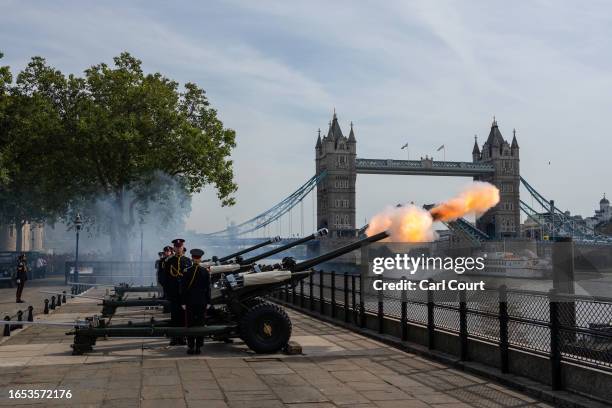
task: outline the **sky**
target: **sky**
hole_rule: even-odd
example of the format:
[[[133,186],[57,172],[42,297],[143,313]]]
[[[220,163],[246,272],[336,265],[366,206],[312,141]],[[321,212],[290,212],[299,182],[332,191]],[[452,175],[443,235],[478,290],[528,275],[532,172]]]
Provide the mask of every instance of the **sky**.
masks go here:
[[[112,61],[112,57],[126,50],[142,60],[146,72],[159,72],[181,82],[192,81],[203,87],[225,125],[237,131],[237,146],[233,156],[238,193],[236,206],[223,209],[210,187],[194,197],[187,228],[205,233],[224,228],[228,221],[239,222],[260,213],[284,198],[314,174],[314,149],[318,127],[324,132],[335,108],[345,134],[353,121],[359,157],[406,159],[407,152],[399,148],[408,142],[411,159],[426,155],[442,158],[436,147],[446,145],[446,160],[470,161],[475,134],[484,143],[494,115],[505,138],[510,140],[514,127],[521,150],[521,175],[545,196],[554,199],[558,207],[590,217],[605,191],[612,196],[611,165],[612,140],[608,120],[612,103],[612,4],[606,2],[531,1],[527,2],[483,1],[458,2],[454,1],[217,1],[101,1],[2,1],[0,17],[0,50],[14,71],[22,69],[32,56],[39,55],[64,72],[79,74],[90,65]],[[357,175],[357,221],[359,225],[387,205],[401,202],[432,203],[456,194],[469,180],[444,177]],[[304,229],[313,229],[311,197],[304,204]],[[293,212],[292,233],[301,232],[300,209]],[[288,221],[283,222],[283,235],[288,234]]]

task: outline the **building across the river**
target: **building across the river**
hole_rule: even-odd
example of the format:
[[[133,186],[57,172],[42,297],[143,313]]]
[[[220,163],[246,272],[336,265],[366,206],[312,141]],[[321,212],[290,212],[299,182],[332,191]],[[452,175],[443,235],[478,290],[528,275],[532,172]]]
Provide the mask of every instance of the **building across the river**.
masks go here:
[[[594,211],[594,216],[584,218],[580,215],[571,215],[569,211],[564,212],[567,219],[576,227],[586,227],[595,230],[599,233],[610,235],[612,231],[612,208],[609,201],[604,194],[603,198],[599,202],[599,209]],[[522,225],[521,232],[523,237],[531,238],[539,240],[550,234],[545,226],[551,224],[550,212],[545,212],[526,219]]]
[[[585,219],[586,225],[592,228],[595,228],[601,224],[609,222],[612,220],[612,208],[609,201],[604,193],[603,197],[599,203],[599,210],[595,210],[594,216]]]

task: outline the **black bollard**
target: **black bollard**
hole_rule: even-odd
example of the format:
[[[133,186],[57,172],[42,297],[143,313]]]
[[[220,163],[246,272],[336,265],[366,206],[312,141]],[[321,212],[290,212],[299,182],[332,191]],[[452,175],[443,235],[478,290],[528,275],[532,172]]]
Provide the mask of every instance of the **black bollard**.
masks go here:
[[[5,323],[3,335],[6,336],[10,336],[10,333],[11,329],[10,324]],[[10,322],[10,315],[9,317],[8,315],[4,317],[4,321],[6,322]]]
[[[56,306],[55,301],[55,296],[52,296],[51,298],[51,302],[49,308],[52,310],[54,310]]]
[[[22,320],[23,322],[23,311],[21,310],[20,309],[17,313],[17,321],[21,322]],[[13,328],[15,329],[19,329],[23,328],[23,325],[14,325]]]
[[[62,302],[65,303],[66,303],[66,292],[64,289],[62,292]]]
[[[56,307],[60,307],[62,303],[61,296],[58,292],[57,298],[57,302]]]
[[[48,299],[44,299],[44,314],[49,314],[49,301]]]
[[[28,313],[27,320],[28,322],[32,322],[33,320],[33,306],[29,305],[31,306],[28,306]]]

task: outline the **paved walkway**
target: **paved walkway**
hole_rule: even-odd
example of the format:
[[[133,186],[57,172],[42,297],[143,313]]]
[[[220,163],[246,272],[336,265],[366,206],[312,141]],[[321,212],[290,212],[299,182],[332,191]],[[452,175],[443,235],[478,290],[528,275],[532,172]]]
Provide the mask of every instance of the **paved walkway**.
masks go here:
[[[64,285],[64,276],[54,276],[43,279],[33,279],[27,281],[22,296],[25,303],[16,304],[16,288],[0,287],[0,319],[7,315],[14,317],[20,309],[24,312],[24,318],[25,320],[28,306],[32,305],[34,314],[42,313],[44,309],[44,298],[49,298],[53,295],[40,293],[39,291],[59,291],[66,290],[67,293],[70,293],[70,287]]]
[[[72,338],[63,334],[67,329],[36,326],[17,331],[9,338],[0,338],[0,405],[35,406],[124,407],[233,407],[237,408],[262,407],[316,408],[323,407],[446,407],[549,407],[523,395],[487,381],[395,349],[327,323],[290,311],[294,327],[292,339],[303,346],[303,356],[290,356],[281,354],[265,356],[252,354],[240,341],[233,344],[206,343],[204,356],[187,356],[184,348],[169,348],[164,339],[115,339],[98,341],[92,353],[84,356],[71,356],[69,347]],[[100,312],[93,300],[73,299],[57,310],[39,318],[54,321],[66,321]],[[72,399],[9,399],[9,390],[54,389],[72,390]],[[124,315],[113,320],[137,319],[157,312],[119,310]]]

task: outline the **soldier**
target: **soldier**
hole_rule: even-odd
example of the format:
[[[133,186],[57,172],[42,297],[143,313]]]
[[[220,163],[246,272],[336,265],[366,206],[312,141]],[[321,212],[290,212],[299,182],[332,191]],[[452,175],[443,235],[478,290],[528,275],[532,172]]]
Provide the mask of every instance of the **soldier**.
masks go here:
[[[165,298],[166,290],[165,288],[166,282],[165,265],[168,258],[174,254],[172,246],[165,246],[160,254],[160,260],[156,261],[157,271],[158,283],[162,288],[162,294],[163,292],[162,298]]]
[[[184,253],[184,249],[183,245],[186,240],[178,238],[172,241],[174,249],[174,254],[166,259],[164,263],[164,271],[165,297],[170,303],[171,323],[173,327],[180,327],[184,326],[184,313],[181,307],[180,300],[180,293],[179,288],[181,279],[185,270],[191,265],[191,261]],[[170,340],[170,345],[184,345],[185,341],[183,337],[175,337]]]
[[[25,284],[28,279],[28,269],[27,262],[25,254],[22,253],[18,258],[17,267],[16,271],[15,278],[17,284],[16,299],[16,303],[24,303],[25,301],[21,299],[21,297]]]
[[[163,271],[163,267],[162,262],[164,258],[164,253],[165,252],[162,251],[158,252],[158,258],[155,262],[155,266],[157,278],[157,285],[163,287],[162,283],[163,281],[163,276],[162,278]]]
[[[210,303],[210,283],[209,268],[200,266],[200,264],[204,251],[200,249],[192,249],[191,252],[193,265],[186,269],[181,280],[180,288],[181,290],[181,303],[186,313],[186,319],[187,327],[192,327],[203,326],[205,322],[205,313],[207,305]],[[187,341],[188,347],[187,354],[200,354],[204,338],[201,336],[188,336]]]

